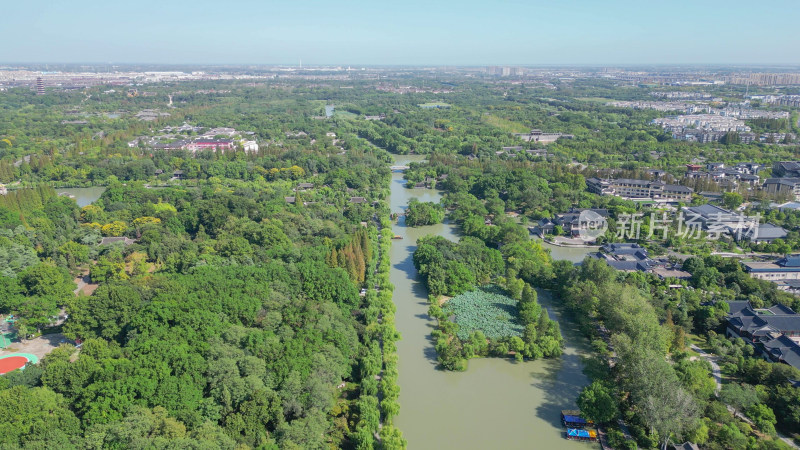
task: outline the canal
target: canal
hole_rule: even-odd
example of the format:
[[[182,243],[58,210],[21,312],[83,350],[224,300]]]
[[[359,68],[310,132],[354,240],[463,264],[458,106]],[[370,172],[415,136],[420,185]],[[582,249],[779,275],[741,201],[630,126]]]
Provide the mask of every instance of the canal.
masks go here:
[[[393,300],[396,305],[396,327],[403,337],[398,343],[399,364],[400,412],[394,423],[403,433],[411,449],[429,449],[448,448],[471,449],[592,448],[593,445],[564,440],[560,419],[560,410],[574,408],[577,395],[588,381],[582,370],[582,356],[588,352],[587,342],[546,291],[539,290],[539,301],[560,324],[566,344],[562,358],[518,363],[510,359],[486,358],[471,360],[466,372],[448,372],[437,369],[436,353],[430,335],[434,325],[427,315],[428,304],[426,288],[418,279],[412,260],[417,238],[434,233],[452,240],[458,239],[456,226],[448,223],[424,227],[408,228],[402,216],[392,231],[404,239],[395,241],[391,251],[391,281],[395,287]],[[393,173],[390,200],[391,212],[402,213],[412,197],[423,201],[439,201],[441,194],[433,189],[406,189],[402,173]],[[588,250],[550,246],[556,258],[560,249],[565,252],[564,259],[579,261]],[[397,157],[396,164],[404,165],[423,157]]]

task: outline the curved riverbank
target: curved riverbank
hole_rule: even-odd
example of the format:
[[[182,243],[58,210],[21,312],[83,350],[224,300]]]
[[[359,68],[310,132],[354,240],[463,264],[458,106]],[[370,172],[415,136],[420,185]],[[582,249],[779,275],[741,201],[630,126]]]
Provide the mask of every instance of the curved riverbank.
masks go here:
[[[396,327],[403,337],[397,344],[399,359],[400,413],[395,419],[395,425],[401,430],[411,449],[432,448],[484,449],[489,448],[517,449],[528,448],[590,448],[589,444],[564,440],[559,414],[560,410],[575,408],[574,399],[588,380],[582,372],[582,355],[588,354],[588,343],[547,292],[539,290],[539,303],[548,309],[551,317],[560,323],[565,343],[564,353],[561,358],[518,363],[510,359],[488,358],[472,359],[466,372],[447,372],[438,369],[435,349],[430,335],[435,323],[428,315],[427,291],[418,278],[411,258],[418,238],[430,234],[437,234],[452,240],[458,240],[455,225],[447,223],[415,228],[406,227],[402,216],[393,227],[393,233],[404,238],[393,242],[390,258],[392,265],[389,279],[395,287],[394,295]],[[438,202],[441,196],[439,191],[428,189],[407,189],[401,173],[393,173],[390,200],[391,212],[402,212],[410,199]],[[424,157],[398,157],[397,165],[420,160]],[[583,260],[583,255],[569,253],[565,259]],[[588,250],[563,248],[567,250]]]
[[[596,250],[600,248],[600,246],[596,245],[583,244],[579,243],[560,242],[556,241],[552,241],[542,240],[546,243],[555,246],[559,247],[576,248],[583,248],[592,250]]]

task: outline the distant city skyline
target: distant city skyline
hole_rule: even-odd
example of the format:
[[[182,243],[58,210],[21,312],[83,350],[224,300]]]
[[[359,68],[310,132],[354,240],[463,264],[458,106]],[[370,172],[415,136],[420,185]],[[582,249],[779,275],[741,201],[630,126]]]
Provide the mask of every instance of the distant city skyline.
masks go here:
[[[122,3],[81,0],[67,3],[36,5],[13,2],[2,7],[5,36],[10,36],[0,50],[0,63],[110,63],[299,65],[301,59],[304,66],[337,65],[592,65],[596,66],[663,65],[800,65],[800,35],[795,31],[800,14],[796,1],[780,0],[759,3],[715,0],[696,2],[681,0],[664,4],[623,0],[595,1],[577,0],[564,4],[536,0],[524,2],[428,1],[411,0],[397,3],[355,1],[345,2],[267,2],[249,1],[211,2],[206,0]]]

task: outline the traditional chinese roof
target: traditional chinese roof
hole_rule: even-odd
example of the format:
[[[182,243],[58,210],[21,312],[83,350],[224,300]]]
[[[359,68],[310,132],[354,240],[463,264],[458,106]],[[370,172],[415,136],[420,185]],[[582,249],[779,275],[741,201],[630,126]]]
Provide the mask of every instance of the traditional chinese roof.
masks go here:
[[[771,224],[765,223],[767,224],[761,224],[755,227],[750,228],[745,234],[746,238],[752,240],[767,240],[782,239],[789,235],[787,231],[781,227]]]

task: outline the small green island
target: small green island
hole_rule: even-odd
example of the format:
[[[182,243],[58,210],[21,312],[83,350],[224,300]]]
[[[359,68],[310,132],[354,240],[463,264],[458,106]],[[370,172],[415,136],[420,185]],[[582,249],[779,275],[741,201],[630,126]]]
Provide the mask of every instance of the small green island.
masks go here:
[[[429,315],[437,320],[437,328],[432,332],[439,362],[444,369],[460,371],[466,370],[468,360],[477,357],[512,357],[519,361],[544,357],[556,357],[561,355],[562,337],[557,323],[549,318],[546,310],[538,304],[536,290],[527,282],[520,278],[514,264],[521,261],[513,257],[508,265],[499,250],[487,247],[480,239],[466,236],[458,244],[437,236],[429,236],[421,239],[414,255],[414,262],[430,293]],[[526,245],[539,246],[532,242]]]
[[[440,223],[443,221],[445,214],[444,208],[439,204],[431,202],[421,202],[413,198],[409,203],[407,212],[406,213],[406,225],[411,226],[419,226],[432,225]]]

